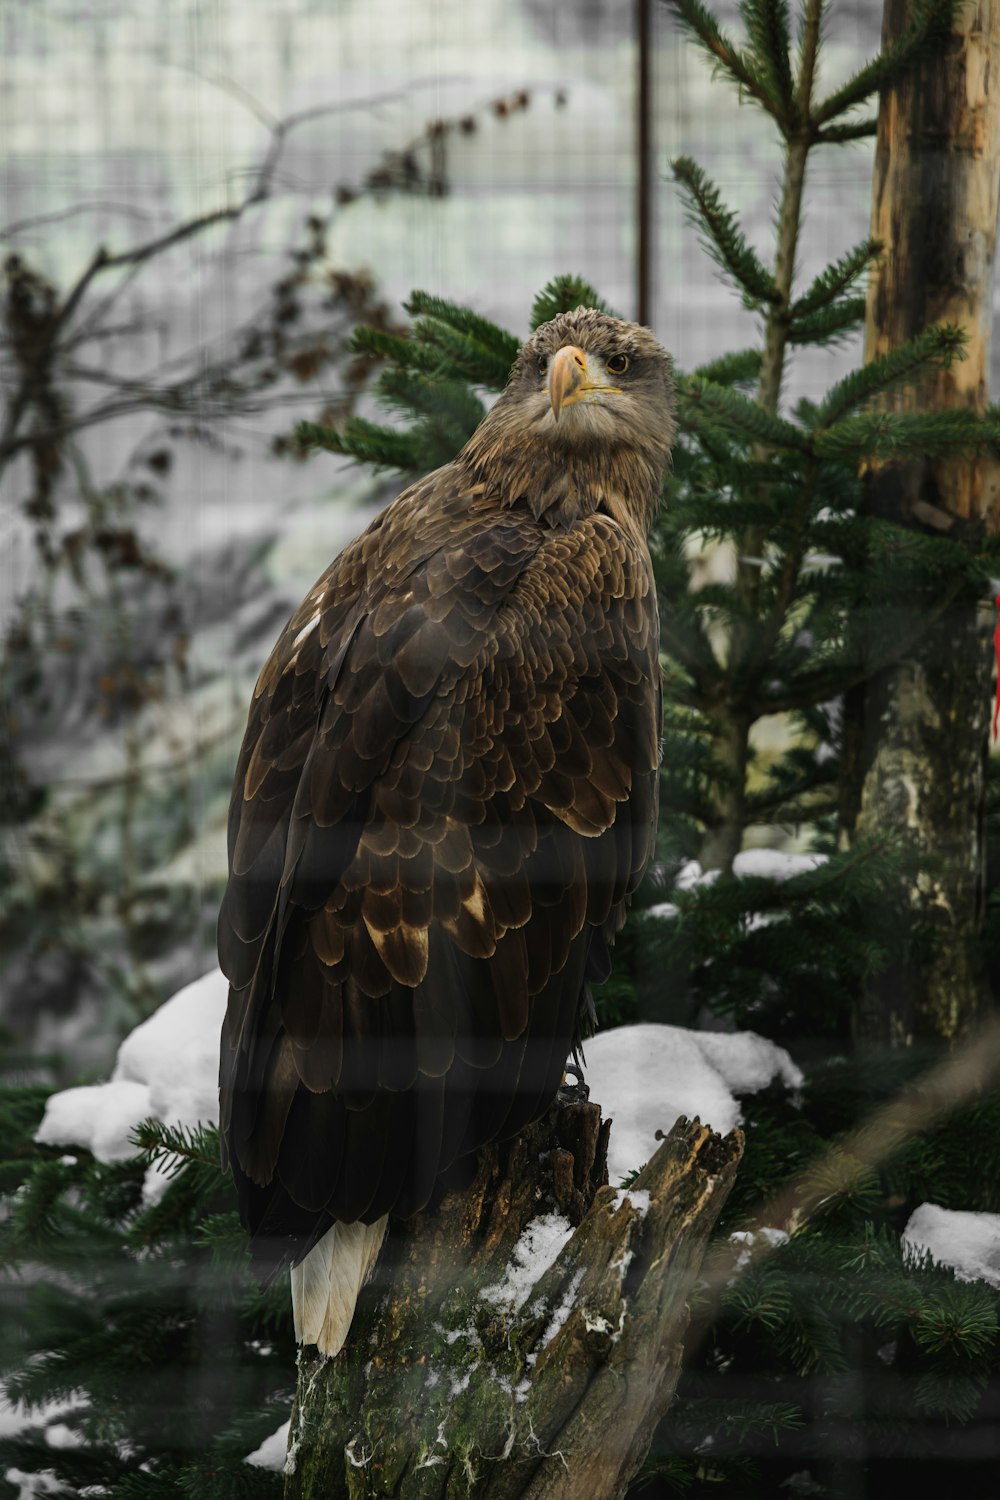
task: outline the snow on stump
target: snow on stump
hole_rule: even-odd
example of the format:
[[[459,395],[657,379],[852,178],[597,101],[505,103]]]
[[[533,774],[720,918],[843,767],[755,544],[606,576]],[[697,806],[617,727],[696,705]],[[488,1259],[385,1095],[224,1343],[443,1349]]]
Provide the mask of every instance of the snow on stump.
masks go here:
[[[597,1104],[562,1100],[513,1142],[484,1150],[471,1187],[448,1195],[437,1212],[392,1226],[372,1281],[362,1294],[347,1345],[337,1359],[323,1360],[312,1347],[301,1350],[286,1469],[286,1500],[344,1500],[402,1494],[426,1498],[458,1494],[484,1500],[572,1500],[611,1500],[624,1494],[674,1393],[688,1318],[686,1298],[700,1268],[707,1238],[732,1185],[743,1146],[738,1130],[723,1138],[698,1123],[680,1118],[627,1191],[607,1185],[608,1126]]]

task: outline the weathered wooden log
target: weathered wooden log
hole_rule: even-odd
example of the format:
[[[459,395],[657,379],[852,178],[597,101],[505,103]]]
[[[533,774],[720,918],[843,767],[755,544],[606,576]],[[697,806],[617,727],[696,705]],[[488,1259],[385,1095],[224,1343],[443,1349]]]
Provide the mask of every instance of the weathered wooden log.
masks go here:
[[[707,1238],[730,1189],[743,1147],[739,1131],[723,1139],[695,1121],[679,1120],[628,1191],[607,1185],[606,1152],[609,1126],[594,1103],[557,1101],[546,1116],[507,1146],[485,1150],[471,1188],[448,1194],[438,1210],[391,1228],[373,1279],[361,1296],[347,1346],[334,1360],[301,1350],[286,1473],[286,1500],[358,1500],[362,1497],[474,1497],[478,1500],[569,1500],[570,1496],[599,1500],[623,1495],[675,1390],[687,1317],[686,1297],[701,1264]]]

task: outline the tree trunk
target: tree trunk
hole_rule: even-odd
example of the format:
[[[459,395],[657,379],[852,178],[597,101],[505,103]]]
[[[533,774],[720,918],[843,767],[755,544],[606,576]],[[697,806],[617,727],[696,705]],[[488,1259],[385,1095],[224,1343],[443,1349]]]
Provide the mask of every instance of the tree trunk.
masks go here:
[[[863,836],[896,835],[913,856],[912,872],[893,895],[891,915],[910,936],[904,960],[869,982],[855,1015],[858,1041],[900,1047],[922,1039],[954,1041],[981,1021],[988,1001],[981,947],[984,865],[983,817],[991,661],[988,614],[970,587],[947,589],[893,602],[903,634],[909,610],[922,609],[930,622],[913,650],[848,697],[842,827],[845,842]],[[1000,165],[1000,0],[982,0],[960,7],[947,46],[915,67],[881,98],[873,190],[872,235],[884,245],[883,259],[869,282],[865,358],[877,358],[933,323],[959,324],[968,334],[967,360],[884,396],[884,409],[909,412],[951,407],[985,409]],[[872,463],[864,477],[868,513],[969,545],[998,526],[998,473],[995,459],[961,457],[905,463]],[[885,0],[883,47],[901,37],[912,10],[912,0]]]
[[[392,1226],[373,1280],[362,1294],[347,1345],[335,1360],[318,1357],[314,1348],[301,1351],[286,1474],[286,1500],[357,1500],[361,1497],[475,1497],[479,1500],[606,1499],[623,1495],[675,1390],[688,1315],[685,1298],[701,1264],[706,1239],[732,1184],[743,1145],[738,1131],[723,1140],[696,1122],[679,1120],[627,1193],[606,1185],[607,1123],[596,1105],[557,1101],[546,1117],[505,1147],[484,1150],[472,1187],[448,1195],[438,1211]],[[518,1297],[510,1266],[525,1262],[523,1232],[530,1225],[537,1243],[566,1240],[549,1269],[532,1256],[522,1271]]]

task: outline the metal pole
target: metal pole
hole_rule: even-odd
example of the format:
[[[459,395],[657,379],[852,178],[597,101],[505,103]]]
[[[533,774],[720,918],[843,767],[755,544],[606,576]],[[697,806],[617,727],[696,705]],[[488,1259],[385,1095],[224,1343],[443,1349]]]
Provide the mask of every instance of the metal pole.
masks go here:
[[[651,37],[652,20],[651,15],[652,0],[636,0],[636,30],[638,73],[637,88],[637,172],[636,319],[640,324],[648,324],[652,315],[651,292],[652,136]]]

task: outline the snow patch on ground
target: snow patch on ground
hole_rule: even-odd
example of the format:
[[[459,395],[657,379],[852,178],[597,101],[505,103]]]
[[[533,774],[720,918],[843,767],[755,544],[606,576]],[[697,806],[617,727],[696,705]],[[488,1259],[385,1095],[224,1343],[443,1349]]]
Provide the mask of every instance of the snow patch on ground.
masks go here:
[[[928,1202],[919,1206],[910,1217],[902,1235],[903,1249],[915,1255],[928,1251],[936,1262],[951,1267],[962,1281],[982,1281],[1000,1289],[1000,1215],[982,1212],[950,1210]]]
[[[574,1232],[567,1218],[555,1213],[549,1213],[535,1218],[525,1227],[513,1249],[511,1258],[502,1281],[481,1289],[479,1297],[505,1314],[513,1314],[522,1306],[533,1288],[553,1263]]]
[[[258,1448],[244,1459],[245,1463],[276,1472],[282,1472],[285,1465],[290,1427],[290,1419],[263,1441]]]
[[[743,1118],[734,1093],[755,1092],[776,1080],[797,1088],[803,1075],[783,1048],[751,1032],[732,1033],[698,1032],[671,1026],[646,1023],[616,1028],[599,1034],[587,1042],[585,1074],[592,1098],[614,1122],[609,1143],[608,1166],[610,1181],[617,1182],[646,1163],[658,1149],[657,1131],[668,1132],[679,1115],[694,1116],[724,1135]]]

